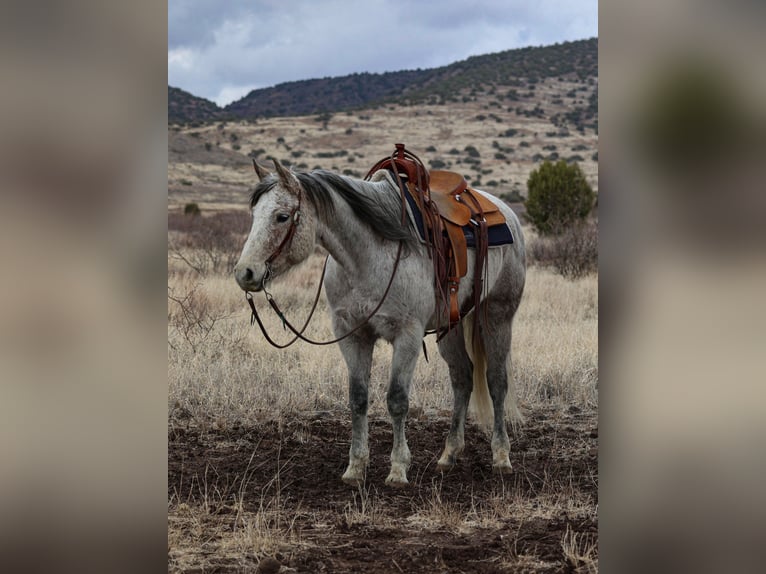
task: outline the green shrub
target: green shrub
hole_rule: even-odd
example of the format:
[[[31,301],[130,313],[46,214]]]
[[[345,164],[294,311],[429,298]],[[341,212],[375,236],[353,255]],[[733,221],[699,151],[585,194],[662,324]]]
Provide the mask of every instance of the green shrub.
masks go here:
[[[184,207],[184,214],[193,216],[200,215],[201,211],[197,203],[187,203]]]
[[[570,227],[576,222],[584,220],[592,210],[594,202],[594,193],[577,163],[568,164],[563,160],[553,163],[547,160],[531,173],[527,183],[528,193],[526,203],[527,217],[541,235],[557,234]]]
[[[447,167],[447,164],[443,161],[442,160],[437,158],[438,159],[431,160],[429,164],[431,169],[443,169]]]
[[[476,158],[480,157],[480,153],[476,147],[472,145],[469,145],[464,148],[464,151],[472,158]]]

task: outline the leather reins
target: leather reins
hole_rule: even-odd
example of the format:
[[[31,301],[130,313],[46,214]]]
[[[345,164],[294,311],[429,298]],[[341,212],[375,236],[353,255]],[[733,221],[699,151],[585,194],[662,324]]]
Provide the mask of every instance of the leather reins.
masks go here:
[[[266,340],[273,346],[280,349],[288,348],[299,339],[310,344],[319,346],[332,344],[342,341],[366,325],[380,309],[385,301],[391,289],[402,255],[404,243],[400,240],[391,276],[385,290],[378,304],[367,317],[344,335],[328,341],[315,341],[303,335],[309,324],[317,306],[325,275],[329,254],[325,259],[319,283],[310,313],[300,330],[296,329],[288,320],[271,294],[266,290],[265,285],[267,281],[272,275],[271,265],[291,243],[300,222],[301,213],[300,211],[302,195],[299,190],[298,199],[298,204],[291,213],[291,225],[282,241],[277,248],[265,261],[266,271],[262,280],[263,291],[268,302],[282,322],[283,327],[287,328],[295,335],[289,342],[282,344],[275,342],[269,335],[258,313],[253,300],[252,292],[246,291],[245,296],[252,311],[251,324],[257,323]],[[402,195],[402,223],[406,223],[405,199]]]

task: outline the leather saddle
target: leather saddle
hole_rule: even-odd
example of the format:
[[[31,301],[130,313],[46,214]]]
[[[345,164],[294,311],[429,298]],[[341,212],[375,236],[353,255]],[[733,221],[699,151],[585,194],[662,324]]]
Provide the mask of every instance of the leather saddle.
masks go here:
[[[378,169],[390,169],[400,182],[405,184],[419,211],[426,228],[425,237],[434,265],[436,287],[448,310],[449,322],[444,334],[451,328],[480,301],[488,246],[488,227],[505,223],[505,217],[491,200],[469,187],[464,177],[456,172],[437,170],[428,171],[414,154],[404,149],[404,144],[396,144],[394,153],[376,164],[368,174],[368,178]],[[476,268],[474,273],[473,296],[469,307],[461,310],[458,306],[458,288],[460,279],[467,274],[467,243],[463,228],[470,225],[474,230],[476,253]]]

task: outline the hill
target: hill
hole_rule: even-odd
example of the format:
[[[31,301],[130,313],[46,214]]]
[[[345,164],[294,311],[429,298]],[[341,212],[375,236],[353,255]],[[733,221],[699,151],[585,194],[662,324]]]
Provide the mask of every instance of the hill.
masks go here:
[[[250,119],[260,117],[273,117],[329,113],[364,107],[371,104],[397,98],[413,86],[421,85],[433,72],[427,71],[404,71],[379,74],[363,73],[331,78],[316,79],[284,83],[270,88],[251,91],[247,96],[226,106],[221,112],[231,119]]]
[[[442,67],[423,70],[406,70],[379,74],[363,73],[331,78],[314,79],[283,83],[269,88],[254,90],[241,99],[221,108],[212,102],[195,96],[176,88],[169,88],[169,123],[203,123],[224,119],[230,120],[293,116],[346,111],[389,103],[412,104],[426,103],[441,104],[463,100],[479,92],[501,88],[532,88],[547,77],[567,80],[594,81],[597,77],[598,42],[596,38],[541,47],[529,47],[473,57]],[[517,101],[522,97],[513,89],[503,96],[508,102]],[[595,112],[580,121],[595,120]],[[596,99],[589,103],[595,107]]]
[[[168,123],[173,124],[191,122],[203,122],[212,121],[220,118],[222,113],[221,109],[218,105],[211,101],[191,94],[178,88],[168,86]]]

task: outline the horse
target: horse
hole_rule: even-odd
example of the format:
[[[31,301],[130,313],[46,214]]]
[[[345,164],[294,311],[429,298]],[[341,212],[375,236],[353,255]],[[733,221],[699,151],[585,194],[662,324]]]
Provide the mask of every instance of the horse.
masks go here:
[[[369,459],[368,434],[368,388],[375,342],[382,338],[394,347],[386,402],[393,426],[393,443],[386,485],[406,486],[411,457],[405,434],[411,382],[425,333],[438,327],[443,314],[434,284],[434,270],[427,251],[409,218],[402,218],[403,204],[400,189],[389,170],[378,170],[366,181],[324,170],[295,172],[274,160],[276,174],[254,164],[259,181],[251,195],[252,226],[234,270],[235,280],[247,296],[265,290],[269,282],[310,256],[317,244],[327,250],[325,289],[334,332],[347,367],[352,436],[347,468],[341,478],[345,483],[356,485],[363,483]],[[469,400],[479,422],[492,430],[491,446],[493,471],[511,473],[510,444],[505,421],[505,401],[509,396],[512,423],[521,421],[509,368],[513,319],[522,298],[526,272],[524,240],[518,217],[506,203],[488,193],[480,192],[499,207],[513,236],[513,243],[489,249],[481,303],[438,341],[439,352],[448,365],[454,400],[450,429],[436,467],[445,472],[454,466],[465,445],[464,433]],[[474,250],[469,250],[468,274],[461,280],[459,292],[461,306],[471,294]],[[473,313],[482,313],[478,333],[474,336]]]

